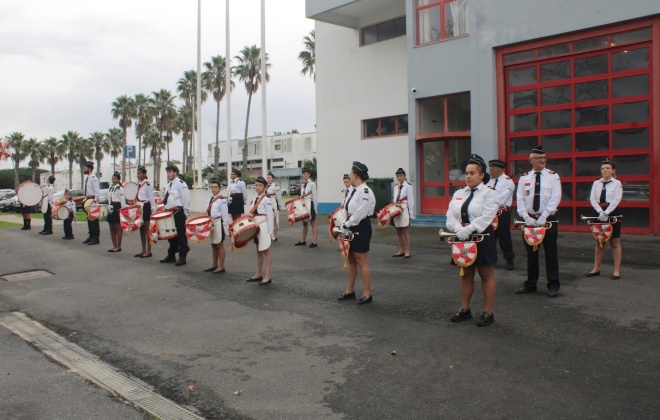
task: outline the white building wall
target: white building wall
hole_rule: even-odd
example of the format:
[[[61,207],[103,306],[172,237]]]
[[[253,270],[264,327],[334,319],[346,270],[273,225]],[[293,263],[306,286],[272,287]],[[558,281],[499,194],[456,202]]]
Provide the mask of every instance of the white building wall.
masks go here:
[[[320,204],[319,213],[330,213],[339,203],[342,186],[342,175],[349,172],[353,161],[360,161],[368,166],[370,178],[392,177],[397,168],[409,166],[408,135],[362,139],[362,120],[383,117],[408,114],[406,37],[400,37],[361,47],[359,30],[316,22],[316,65],[318,70],[316,76],[316,94],[318,153],[318,178],[317,182]],[[409,177],[416,178],[412,170]]]

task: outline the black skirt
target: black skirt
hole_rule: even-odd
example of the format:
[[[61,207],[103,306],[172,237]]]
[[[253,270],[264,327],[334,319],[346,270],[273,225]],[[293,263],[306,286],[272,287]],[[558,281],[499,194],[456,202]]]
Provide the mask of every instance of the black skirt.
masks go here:
[[[242,193],[236,193],[230,196],[232,201],[228,206],[228,212],[232,215],[243,214],[245,210],[244,203],[244,198]]]
[[[363,253],[369,252],[370,248],[370,241],[372,234],[372,228],[371,223],[368,217],[364,219],[356,226],[351,227],[350,229],[355,235],[353,240],[350,244],[350,252],[354,252]]]
[[[490,235],[488,236],[484,236],[482,241],[477,244],[477,258],[474,264],[475,267],[491,265],[497,263],[497,240],[492,225],[489,225],[482,233]]]
[[[144,223],[148,223],[150,221],[150,217],[152,213],[151,206],[150,202],[145,202],[142,208],[142,219]]]
[[[119,212],[121,208],[121,207],[120,203],[113,203],[112,206],[113,211],[109,213],[107,217],[107,222],[109,223],[116,224],[120,223],[120,216]]]

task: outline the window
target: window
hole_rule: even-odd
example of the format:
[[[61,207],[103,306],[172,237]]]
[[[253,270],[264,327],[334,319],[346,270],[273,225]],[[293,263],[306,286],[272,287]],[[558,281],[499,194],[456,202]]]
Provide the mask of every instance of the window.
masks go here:
[[[467,0],[417,0],[416,10],[417,28],[417,45],[421,45],[435,42],[460,36],[467,34]]]
[[[363,132],[363,138],[379,137],[386,136],[399,135],[408,133],[408,115],[398,115],[400,116],[385,117],[366,120],[362,120]]]
[[[281,151],[282,147],[282,141],[280,140],[276,140],[274,143],[274,150],[277,151]]]
[[[406,24],[405,17],[401,17],[396,19],[384,22],[361,29],[361,45],[367,45],[393,38],[405,35],[406,33]]]
[[[463,133],[471,131],[470,100],[470,93],[461,93],[461,94],[428,98],[420,101],[420,126],[419,134],[459,133]]]

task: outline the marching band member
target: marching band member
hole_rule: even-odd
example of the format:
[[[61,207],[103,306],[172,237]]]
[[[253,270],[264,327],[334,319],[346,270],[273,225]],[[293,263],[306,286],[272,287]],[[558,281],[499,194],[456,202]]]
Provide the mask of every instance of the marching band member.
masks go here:
[[[350,178],[348,174],[344,174],[343,177],[344,188],[341,191],[341,198],[342,196],[341,203],[341,207],[344,207],[345,203],[345,202],[352,191],[353,189]]]
[[[100,191],[99,180],[93,173],[94,163],[90,161],[86,161],[83,167],[84,174],[87,175],[84,186],[84,194],[87,199],[92,199],[98,203]],[[100,232],[100,223],[98,217],[96,220],[87,220],[89,237],[83,242],[84,244],[93,245],[99,244]]]
[[[177,232],[177,236],[169,240],[168,256],[164,259],[160,260],[161,263],[167,263],[176,262],[175,266],[181,266],[186,264],[186,257],[189,250],[185,225],[190,209],[190,194],[186,182],[179,177],[179,170],[177,166],[170,164],[166,167],[168,182],[165,196],[163,202],[166,210],[172,211]],[[176,253],[179,253],[179,260],[176,259]]]
[[[255,187],[257,194],[252,204],[252,207],[249,213],[253,216],[260,228],[258,236],[254,239],[257,249],[257,261],[256,272],[254,276],[246,280],[248,282],[259,282],[259,286],[266,286],[272,283],[271,273],[272,261],[272,255],[270,250],[271,242],[274,238],[274,218],[271,199],[266,196],[266,188],[268,183],[263,177],[259,177],[255,182]],[[263,276],[261,272],[265,261],[265,272]]]
[[[459,322],[472,318],[470,307],[470,301],[475,289],[474,280],[476,270],[481,278],[484,299],[484,309],[475,325],[482,327],[494,323],[493,305],[496,292],[496,283],[494,273],[494,265],[497,261],[497,253],[496,242],[493,232],[492,222],[497,213],[499,207],[498,203],[499,197],[497,192],[486,185],[491,177],[486,171],[486,164],[480,156],[473,154],[469,160],[465,172],[466,187],[458,190],[454,194],[448,208],[446,225],[448,229],[456,233],[456,238],[461,241],[468,240],[471,234],[484,234],[482,241],[477,243],[477,259],[473,264],[463,269],[464,274],[461,280],[461,309],[449,318],[451,322]]]
[[[279,211],[280,207],[279,202],[280,201],[279,192],[281,188],[275,181],[275,177],[270,171],[267,176],[268,185],[266,194],[271,200],[273,208],[274,216],[274,241],[277,241],[277,236],[279,228]]]
[[[355,238],[351,241],[348,259],[348,280],[345,292],[337,299],[341,301],[357,298],[354,289],[359,267],[363,282],[363,296],[358,300],[358,304],[366,304],[372,302],[372,295],[370,286],[371,280],[370,269],[367,257],[372,233],[372,228],[369,216],[373,215],[375,206],[375,197],[372,191],[365,183],[369,178],[367,166],[354,160],[350,173],[350,179],[354,187],[345,201],[347,219],[341,226],[342,234],[348,238],[352,233]]]
[[[107,252],[120,252],[121,248],[123,232],[120,225],[120,209],[126,206],[125,192],[120,183],[121,175],[116,171],[112,176],[112,185],[109,189],[108,196],[110,210],[108,213],[107,219],[110,229],[111,238],[113,246],[114,247]]]
[[[397,257],[410,258],[411,254],[411,242],[409,228],[411,219],[414,219],[414,191],[412,185],[407,181],[405,171],[400,167],[395,173],[398,183],[394,189],[393,198],[394,203],[406,202],[408,215],[407,219],[403,218],[399,215],[394,217],[390,220],[390,224],[396,228],[398,244],[398,252],[391,257]]]
[[[69,211],[68,217],[63,221],[63,226],[64,234],[65,236],[61,239],[70,240],[75,239],[72,230],[72,222],[76,213],[76,207],[75,203],[72,198],[70,190],[66,189],[65,188],[64,195],[65,202],[60,204],[66,207]]]
[[[524,219],[526,225],[531,227],[535,226],[540,227],[545,226],[547,222],[551,222],[551,226],[547,229],[542,244],[545,251],[548,297],[557,297],[560,289],[558,255],[557,251],[558,223],[555,215],[561,199],[561,183],[559,175],[554,171],[546,169],[547,159],[543,146],[539,145],[531,151],[529,160],[532,165],[532,170],[519,178],[517,193],[517,211],[520,217]],[[527,281],[515,291],[516,295],[536,292],[539,273],[538,252],[525,242],[525,247],[527,255]]]
[[[203,272],[210,272],[214,274],[224,273],[226,271],[224,266],[225,260],[225,254],[224,239],[229,236],[228,223],[229,225],[229,216],[227,198],[220,193],[221,189],[219,182],[214,180],[210,184],[211,191],[213,195],[209,200],[207,208],[207,213],[213,220],[213,227],[211,240],[212,252],[212,265]]]
[[[248,194],[246,184],[241,178],[241,171],[235,168],[231,172],[230,176],[232,180],[228,187],[228,193],[230,197],[229,206],[229,211],[233,220],[238,219],[244,213],[248,200]]]
[[[494,232],[495,237],[497,238],[505,260],[507,270],[514,270],[514,265],[513,260],[515,256],[512,244],[510,227],[511,223],[511,206],[515,185],[512,179],[505,174],[504,170],[506,167],[505,161],[495,159],[488,162],[491,179],[488,183],[488,186],[494,189],[499,195],[499,211],[497,228]]]
[[[52,229],[52,217],[51,213],[54,202],[54,191],[53,184],[55,181],[55,177],[51,175],[48,177],[47,182],[45,187],[47,195],[48,204],[47,211],[43,213],[44,217],[44,227],[40,234],[45,235],[49,235],[53,234]]]
[[[616,210],[623,197],[622,182],[616,179],[615,163],[606,158],[602,161],[601,168],[602,178],[594,182],[591,190],[590,203],[596,212],[600,222],[608,222],[610,217]],[[620,218],[617,222],[612,224],[612,236],[609,242],[613,250],[614,268],[613,275],[610,277],[615,280],[620,278],[620,268],[622,256],[622,251],[620,239],[621,225],[622,221]],[[592,277],[600,275],[600,267],[605,250],[596,243],[595,252],[594,268],[584,276],[588,277]]]
[[[302,239],[294,246],[302,246],[306,245],[306,239],[308,231],[308,225],[311,224],[312,228],[312,233],[313,239],[310,248],[317,248],[318,230],[318,226],[316,221],[316,217],[318,210],[318,204],[317,191],[315,182],[310,179],[311,170],[305,166],[302,171],[303,184],[301,190],[301,196],[305,203],[305,206],[309,204],[311,217],[308,219],[304,219],[303,222]]]
[[[139,166],[137,170],[138,186],[138,192],[135,200],[139,203],[143,203],[141,211],[141,217],[143,222],[140,227],[141,249],[141,253],[134,255],[134,257],[141,258],[148,258],[152,256],[150,233],[150,222],[151,214],[155,213],[157,207],[153,188],[147,180],[147,169],[143,166]]]

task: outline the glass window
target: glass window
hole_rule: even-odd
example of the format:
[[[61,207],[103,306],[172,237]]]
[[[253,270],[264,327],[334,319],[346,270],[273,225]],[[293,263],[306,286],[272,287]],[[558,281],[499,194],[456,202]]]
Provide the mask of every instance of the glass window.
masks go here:
[[[648,68],[649,64],[649,59],[648,48],[640,48],[642,49],[628,50],[612,54],[612,70],[613,72],[637,69]]]
[[[650,135],[649,128],[633,128],[635,129],[613,130],[613,149],[617,150],[624,149],[644,148],[648,148],[650,144]]]
[[[533,148],[539,144],[537,136],[527,136],[525,137],[516,137],[510,139],[511,151],[512,155],[528,155]]]
[[[370,119],[372,120],[368,120],[364,121],[365,138],[366,137],[375,137],[379,135],[379,119]]]
[[[418,29],[419,43],[423,44],[440,40],[441,35],[440,14],[440,6],[436,6],[427,9],[419,10],[418,13]]]
[[[397,131],[399,134],[408,133],[408,117],[409,116],[405,115],[403,116],[399,116],[397,122]]]
[[[609,124],[608,107],[606,104],[601,106],[588,107],[580,108],[576,108],[575,113],[575,127]]]
[[[391,135],[396,134],[396,117],[389,117],[385,118],[381,118],[381,128],[380,135],[383,136]]]
[[[612,46],[638,41],[650,39],[651,37],[651,28],[646,28],[637,30],[613,35],[612,34],[611,41]]]
[[[607,55],[599,55],[590,57],[575,59],[574,62],[574,67],[575,77],[582,77],[603,74],[608,72],[608,59]]]
[[[545,82],[557,80],[562,80],[567,79],[571,77],[570,61],[566,60],[568,61],[556,62],[557,63],[544,64],[540,66],[541,82]]]
[[[548,169],[551,169],[555,171],[562,177],[567,177],[572,176],[572,161],[569,157],[565,159],[550,159],[548,163]]]
[[[576,158],[576,176],[600,176],[600,169],[602,160],[602,157],[586,157],[584,158]]]
[[[433,186],[429,187],[424,187],[424,196],[427,197],[444,197],[445,195],[445,187],[439,186]]]
[[[644,95],[649,93],[649,77],[647,73],[642,75],[617,78],[612,79],[612,92],[613,98],[627,97],[630,96]]]
[[[511,162],[511,170],[510,172],[512,177],[519,177],[527,173],[532,170],[532,166],[529,160],[516,160]]]
[[[538,58],[546,58],[554,56],[562,55],[570,53],[570,44],[560,44],[562,45],[557,45],[538,49]]]
[[[545,88],[541,88],[541,105],[545,106],[554,105],[565,104],[571,102],[571,85],[564,85],[562,86],[557,86]]]
[[[576,185],[576,201],[590,201],[591,190],[594,182],[577,182]],[[585,215],[587,214],[581,213]]]
[[[509,95],[509,109],[521,109],[535,107],[538,105],[538,100],[537,89],[527,90],[515,92],[511,92]]]
[[[525,52],[514,53],[505,55],[504,60],[505,65],[513,64],[519,62],[527,61],[535,59],[535,54],[534,50],[524,51]]]
[[[572,152],[572,134],[568,133],[566,134],[552,135],[542,136],[542,140],[541,144],[543,145],[545,150],[549,153],[555,153]],[[533,145],[530,149],[530,151],[533,147],[537,145]]]
[[[444,99],[441,97],[437,97],[421,101],[421,134],[439,133],[445,131],[444,120]]]
[[[394,37],[395,35],[394,21],[388,21],[378,25],[378,40],[383,41]]]
[[[601,48],[608,46],[608,41],[606,36],[603,37],[590,39],[581,41],[577,41],[573,43],[573,52],[581,52]]]
[[[513,132],[534,131],[538,129],[538,118],[537,113],[529,113],[531,114],[526,114],[510,115],[510,131]]]
[[[559,207],[556,212],[556,216],[560,224],[567,225],[573,225],[574,223],[573,212],[573,208],[571,207]]]
[[[402,17],[397,19],[394,21],[395,28],[395,32],[396,36],[401,36],[406,34],[406,17]]]
[[[526,85],[533,84],[537,82],[537,77],[536,66],[527,67],[518,69],[510,70],[508,76],[509,86],[513,87]]]
[[[570,128],[572,125],[571,116],[572,112],[569,108],[565,110],[560,110],[541,112],[542,129],[553,129]]]
[[[447,131],[452,132],[465,132],[471,130],[470,101],[470,96],[469,92],[464,94],[447,96]]]
[[[575,133],[576,149],[577,152],[584,152],[602,150],[609,150],[609,131],[596,131],[594,132],[583,132]]]
[[[594,81],[575,84],[575,101],[578,102],[590,101],[595,100],[606,99],[609,97],[608,90],[608,80],[597,80],[599,81]]]
[[[471,142],[468,140],[454,140],[448,141],[449,147],[449,161],[450,165],[449,178],[450,181],[464,181],[465,177],[464,174],[467,163],[471,153]]]
[[[623,201],[649,201],[650,195],[650,191],[649,182],[629,181],[622,181],[623,193]]]
[[[632,208],[620,207],[616,210],[623,216],[624,224],[623,226],[633,228],[649,228],[650,224],[650,208]],[[624,187],[624,198],[626,193]]]
[[[649,120],[649,106],[648,101],[642,101],[638,102],[634,102],[621,104],[612,104],[613,124],[622,123],[641,122]]]
[[[424,162],[423,174],[424,182],[440,182],[445,180],[445,163],[444,142],[437,141],[435,142],[425,142],[422,146],[423,150]],[[425,191],[425,196],[428,196],[427,192]]]
[[[647,153],[642,155],[629,155],[617,156],[614,158],[616,165],[616,172],[618,176],[631,175],[649,175],[650,171],[649,156]]]
[[[362,29],[362,45],[366,45],[374,43],[378,41],[378,27],[379,26],[376,25],[368,27]]]
[[[568,182],[562,182],[561,184],[562,194],[561,201],[573,201],[573,194],[572,196],[573,187],[572,183]]]
[[[457,0],[445,3],[444,7],[445,17],[445,37],[448,38],[459,36],[467,33],[467,15],[466,17],[467,4],[467,0]]]

